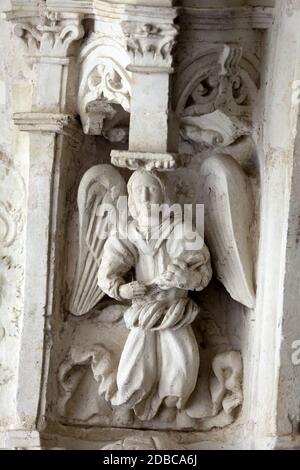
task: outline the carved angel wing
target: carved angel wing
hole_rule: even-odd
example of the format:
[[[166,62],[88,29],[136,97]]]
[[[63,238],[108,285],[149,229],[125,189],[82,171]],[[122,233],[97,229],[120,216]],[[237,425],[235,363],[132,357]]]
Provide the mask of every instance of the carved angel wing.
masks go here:
[[[230,155],[214,155],[205,161],[201,168],[201,175],[203,186],[203,192],[205,208],[205,233],[212,257],[213,264],[216,276],[223,284],[233,299],[250,308],[254,307],[255,303],[254,280],[254,266],[251,242],[250,229],[253,219],[253,205],[249,180],[238,163]]]
[[[113,219],[109,209],[113,210],[116,207],[119,196],[126,195],[126,185],[124,180],[117,170],[110,165],[105,164],[101,164],[91,168],[86,172],[81,181],[78,192],[79,226],[79,256],[75,280],[70,303],[70,312],[78,316],[82,315],[88,312],[100,301],[104,294],[97,284],[97,276],[105,243],[113,227],[112,224]]]

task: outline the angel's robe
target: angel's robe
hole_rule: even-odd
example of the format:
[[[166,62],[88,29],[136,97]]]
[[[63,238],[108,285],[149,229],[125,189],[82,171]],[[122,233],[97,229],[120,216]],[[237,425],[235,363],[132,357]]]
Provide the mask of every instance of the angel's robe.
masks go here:
[[[142,420],[152,419],[157,413],[162,402],[171,407],[184,408],[196,385],[200,361],[198,345],[191,325],[200,309],[188,296],[188,290],[203,290],[211,280],[212,274],[209,252],[201,237],[190,230],[180,222],[170,224],[169,220],[159,227],[156,236],[152,231],[152,238],[148,240],[140,231],[135,221],[129,224],[127,238],[111,237],[106,243],[98,277],[98,283],[101,289],[112,298],[122,301],[119,295],[119,287],[125,283],[124,277],[133,267],[135,271],[135,279],[148,286],[147,293],[142,298],[134,299],[124,316],[126,326],[130,331],[120,359],[116,380],[117,391],[111,400],[113,406],[123,405],[134,410],[136,415]],[[166,271],[169,265],[176,260],[186,263],[186,282],[166,290],[161,290],[155,283],[156,278]]]

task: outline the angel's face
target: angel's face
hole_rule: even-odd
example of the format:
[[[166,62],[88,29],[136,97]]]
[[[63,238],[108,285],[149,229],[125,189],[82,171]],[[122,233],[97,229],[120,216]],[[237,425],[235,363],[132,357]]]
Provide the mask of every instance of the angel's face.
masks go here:
[[[164,203],[164,195],[162,191],[161,187],[158,181],[149,174],[143,174],[140,178],[134,181],[132,189],[136,209],[138,218],[149,222],[149,218],[151,215],[151,208],[155,205],[159,205]]]

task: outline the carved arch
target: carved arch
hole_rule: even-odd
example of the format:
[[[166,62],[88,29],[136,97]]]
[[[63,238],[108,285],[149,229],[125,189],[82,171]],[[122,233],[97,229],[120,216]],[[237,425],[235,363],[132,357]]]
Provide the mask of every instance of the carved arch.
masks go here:
[[[130,62],[128,54],[121,43],[110,37],[96,35],[90,39],[83,49],[80,56],[80,78],[78,100],[78,104],[79,112],[85,133],[97,135],[104,134],[104,136],[109,138],[109,132],[105,133],[105,121],[110,121],[111,125],[107,126],[107,130],[122,124],[129,119],[131,90],[131,73],[126,70]]]
[[[248,52],[243,52],[241,48],[235,45],[221,44],[213,47],[200,49],[192,61],[184,62],[178,70],[174,88],[174,107],[178,116],[187,115],[202,115],[211,113],[218,109],[229,112],[237,116],[249,116],[251,112],[251,106],[256,97],[259,86],[259,63],[257,58]]]

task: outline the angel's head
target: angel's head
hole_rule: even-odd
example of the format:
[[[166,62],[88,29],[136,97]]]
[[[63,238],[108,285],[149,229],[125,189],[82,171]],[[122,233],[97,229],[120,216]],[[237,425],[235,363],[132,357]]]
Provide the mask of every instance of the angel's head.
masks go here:
[[[128,184],[128,200],[129,212],[134,219],[139,219],[140,222],[149,220],[152,206],[157,205],[167,204],[170,202],[168,197],[165,183],[162,176],[158,176],[157,174],[148,172],[145,170],[138,170],[130,177]]]

